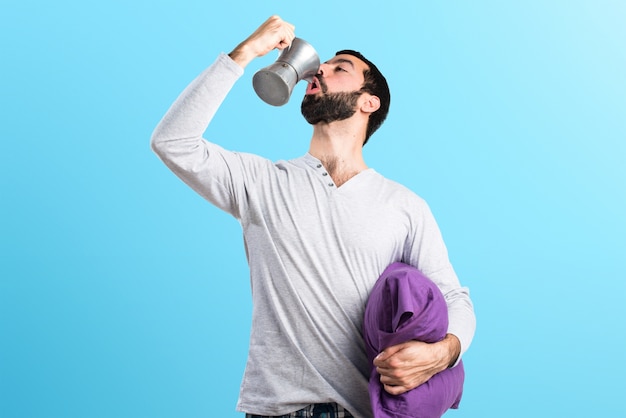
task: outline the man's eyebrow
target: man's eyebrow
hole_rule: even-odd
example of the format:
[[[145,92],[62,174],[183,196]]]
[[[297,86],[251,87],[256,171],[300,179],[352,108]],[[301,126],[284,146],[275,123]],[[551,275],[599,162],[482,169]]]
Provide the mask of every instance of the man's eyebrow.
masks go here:
[[[344,63],[349,64],[352,68],[356,68],[355,67],[354,63],[350,60],[345,58],[334,58],[329,61],[325,62],[328,64],[339,64]]]

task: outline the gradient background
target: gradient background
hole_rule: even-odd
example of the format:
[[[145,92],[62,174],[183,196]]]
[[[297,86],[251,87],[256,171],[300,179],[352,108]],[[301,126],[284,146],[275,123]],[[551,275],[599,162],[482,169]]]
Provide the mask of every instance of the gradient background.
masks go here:
[[[390,1],[319,1],[314,3],[230,0],[215,6],[208,1],[12,1],[4,1],[0,10],[0,156],[0,417],[242,417],[234,409],[247,352],[250,309],[249,284],[238,222],[203,201],[169,172],[149,149],[150,133],[181,90],[222,51],[228,52],[274,12],[296,25],[296,34],[313,44],[324,61],[343,48],[357,49],[376,62],[389,79],[393,99],[389,119],[365,148],[366,161],[379,172],[410,187],[431,204],[462,282],[471,289],[478,320],[477,336],[465,359],[468,374],[461,409],[447,413],[451,417],[624,417],[626,286],[623,264],[626,257],[626,3],[619,1]],[[228,148],[257,153],[273,159],[298,157],[307,150],[311,130],[298,113],[305,84],[299,84],[289,105],[275,109],[256,98],[250,81],[255,71],[275,60],[277,52],[253,62],[225,102],[206,135]]]

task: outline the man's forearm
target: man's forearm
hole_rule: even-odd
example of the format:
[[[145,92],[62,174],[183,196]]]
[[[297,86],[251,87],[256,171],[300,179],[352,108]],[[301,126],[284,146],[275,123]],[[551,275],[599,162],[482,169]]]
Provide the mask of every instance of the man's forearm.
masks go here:
[[[448,315],[449,321],[447,334],[452,334],[458,341],[460,345],[460,351],[454,363],[458,363],[459,358],[467,351],[472,342],[476,327],[476,318],[473,307],[473,304],[470,298],[468,289],[464,287],[459,288],[449,292],[445,296],[448,307]]]
[[[444,364],[447,366],[444,368],[448,368],[454,366],[458,359],[461,353],[461,344],[459,340],[455,335],[451,334],[447,334],[441,342],[444,350],[443,357],[445,359]]]

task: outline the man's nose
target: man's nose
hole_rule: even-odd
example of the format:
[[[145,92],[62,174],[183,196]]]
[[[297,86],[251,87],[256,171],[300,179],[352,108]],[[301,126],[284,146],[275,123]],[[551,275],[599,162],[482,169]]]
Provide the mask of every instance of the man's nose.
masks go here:
[[[318,75],[324,76],[324,74],[328,66],[328,64],[324,63],[322,63],[319,68],[317,72]]]

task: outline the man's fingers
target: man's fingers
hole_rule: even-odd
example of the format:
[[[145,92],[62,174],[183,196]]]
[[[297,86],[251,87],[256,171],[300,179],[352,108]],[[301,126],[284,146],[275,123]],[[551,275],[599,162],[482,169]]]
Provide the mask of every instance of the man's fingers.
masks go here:
[[[408,391],[406,387],[402,386],[386,385],[387,384],[383,385],[383,387],[386,392],[392,395],[400,395]]]
[[[398,345],[392,346],[385,349],[375,357],[373,364],[378,367],[388,367],[387,362],[393,355],[405,348],[405,344],[400,344]]]
[[[275,15],[269,18],[257,31],[261,37],[269,36],[271,38],[275,39],[275,44],[272,45],[272,48],[283,49],[289,46],[295,36],[295,27],[294,25],[283,20],[279,16]]]
[[[283,30],[284,35],[276,47],[276,48],[281,50],[289,47],[295,37],[295,26],[283,21],[284,25]]]
[[[284,49],[290,45],[295,37],[295,26],[282,20],[279,16],[275,15],[269,18],[241,43],[228,55],[243,68],[254,59],[265,55],[274,49]]]

